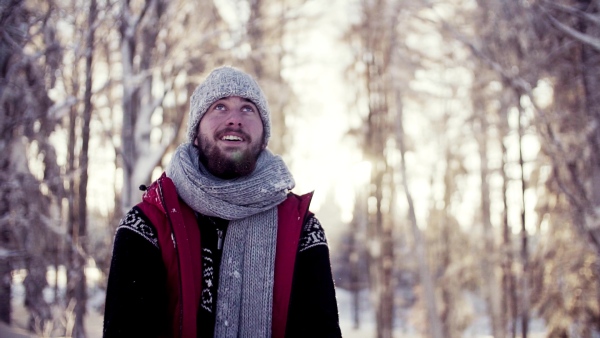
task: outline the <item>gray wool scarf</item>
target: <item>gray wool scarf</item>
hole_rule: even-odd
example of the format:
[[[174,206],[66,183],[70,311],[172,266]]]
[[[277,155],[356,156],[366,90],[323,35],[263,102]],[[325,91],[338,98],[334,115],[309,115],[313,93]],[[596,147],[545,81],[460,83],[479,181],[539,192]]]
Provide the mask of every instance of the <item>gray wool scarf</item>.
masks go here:
[[[167,174],[172,180],[180,197],[195,211],[205,215],[219,217],[230,221],[224,245],[220,271],[215,328],[215,337],[270,337],[271,333],[274,268],[277,231],[277,206],[286,199],[288,193],[295,185],[293,178],[282,159],[265,149],[259,156],[255,170],[249,175],[231,180],[223,180],[212,175],[199,161],[196,149],[189,143],[184,143],[178,147],[167,169]]]

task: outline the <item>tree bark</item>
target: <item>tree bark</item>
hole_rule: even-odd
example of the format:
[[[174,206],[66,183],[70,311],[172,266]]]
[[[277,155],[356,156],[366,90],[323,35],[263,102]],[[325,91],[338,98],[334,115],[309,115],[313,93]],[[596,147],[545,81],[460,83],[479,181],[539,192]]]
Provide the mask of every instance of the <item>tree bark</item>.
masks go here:
[[[596,125],[589,134],[588,141],[591,148],[591,155],[590,194],[590,201],[593,207],[599,208],[600,204],[600,127],[596,124],[600,123],[600,71],[598,66],[600,63],[600,52],[587,44],[581,44],[581,49],[580,58],[581,62],[580,73],[582,80],[584,91],[584,106],[586,114],[589,120],[595,122]],[[599,36],[600,32],[600,26],[594,25],[590,25],[583,17],[579,17],[579,30],[584,34],[592,36]],[[583,11],[596,15],[600,15],[600,9],[598,4],[594,5],[591,0],[580,0]],[[597,211],[595,217],[600,218]],[[600,248],[595,249],[600,253]],[[600,233],[597,235],[600,240]]]
[[[481,265],[484,282],[483,288],[485,297],[487,301],[487,309],[492,325],[492,333],[494,337],[505,337],[505,334],[501,319],[501,310],[500,287],[496,275],[496,261],[492,258],[496,257],[496,247],[494,239],[494,230],[491,223],[490,198],[490,191],[489,180],[490,174],[488,166],[488,128],[487,111],[485,111],[485,106],[479,97],[480,93],[472,93],[474,102],[474,113],[479,126],[475,133],[479,148],[480,172],[480,180],[481,188],[480,192],[481,202],[481,213],[483,229],[483,243],[486,253],[481,260]]]
[[[12,67],[12,60],[15,50],[12,43],[23,33],[19,28],[22,24],[19,19],[23,10],[21,1],[3,1],[0,16],[0,27],[3,27],[3,33],[0,37],[0,80],[0,149],[5,150],[0,153],[0,215],[8,215],[10,211],[10,201],[11,189],[9,184],[10,176],[11,143],[15,125],[13,121],[16,115],[5,103],[9,98],[6,92],[8,87],[3,79],[7,79]],[[12,271],[11,256],[9,252],[5,252],[0,259],[0,321],[10,325],[12,309],[11,302]],[[0,225],[0,247],[6,250],[12,246],[10,225],[8,221],[2,221]]]
[[[516,281],[513,271],[514,259],[513,253],[512,234],[508,219],[508,184],[509,178],[507,172],[508,158],[507,149],[504,143],[507,135],[508,125],[506,118],[501,118],[501,127],[500,125],[501,135],[502,162],[501,169],[502,179],[503,183],[502,188],[502,200],[503,204],[502,225],[503,240],[502,241],[502,272],[503,270],[502,279],[502,296],[503,300],[502,305],[502,323],[504,327],[508,327],[510,332],[510,337],[516,338],[516,327],[518,311],[518,299]],[[506,107],[502,106],[501,114],[506,113]]]
[[[520,296],[521,314],[521,330],[523,338],[527,338],[529,329],[529,309],[530,305],[529,274],[529,260],[528,235],[526,227],[526,208],[525,195],[527,186],[526,185],[523,152],[523,126],[522,128],[523,111],[522,106],[518,103],[519,113],[518,131],[519,141],[519,163],[520,169],[522,209],[521,212],[521,253],[522,273],[520,282],[521,292]],[[517,92],[517,98],[521,97]]]
[[[596,251],[596,256],[598,260],[596,274],[600,277],[600,211],[600,168],[600,62],[600,50],[586,43],[582,43],[580,57],[581,61],[580,74],[583,81],[584,95],[584,106],[589,120],[594,124],[594,128],[589,134],[587,139],[591,149],[590,154],[591,158],[590,173],[590,194],[591,212],[590,223],[587,228],[589,232],[590,242]],[[579,16],[578,21],[579,31],[586,36],[596,37],[600,36],[600,25],[590,25],[584,16]],[[600,15],[600,3],[589,0],[579,0],[580,7],[583,12],[599,17]],[[600,282],[599,280],[597,302],[600,307]],[[596,317],[600,320],[600,314]]]
[[[364,193],[358,193],[355,202],[352,222],[350,224],[349,256],[350,267],[350,291],[352,295],[352,317],[353,327],[355,330],[360,328],[360,292],[363,286],[362,281],[360,277],[362,273],[360,263],[361,252],[359,242],[360,242],[359,235],[368,227],[368,214],[366,206],[367,201]]]
[[[435,288],[427,260],[427,253],[426,244],[423,238],[421,231],[418,226],[412,196],[409,189],[406,168],[405,156],[406,150],[404,142],[404,138],[403,115],[401,105],[398,105],[398,114],[396,118],[396,128],[397,142],[400,151],[401,161],[400,173],[402,178],[404,191],[409,208],[409,216],[411,227],[415,248],[415,254],[418,263],[420,280],[423,286],[427,313],[429,334],[434,338],[440,338],[444,337],[442,326],[438,313],[435,295]],[[398,93],[397,98],[401,97]]]
[[[123,115],[121,136],[122,140],[120,155],[123,172],[123,184],[120,200],[120,215],[126,213],[141,197],[138,187],[142,184],[148,184],[153,170],[158,164],[177,135],[172,135],[170,139],[164,138],[161,144],[156,147],[152,146],[150,137],[152,129],[151,118],[155,111],[162,103],[165,93],[156,98],[152,95],[154,58],[158,34],[161,28],[161,21],[168,5],[168,0],[146,1],[139,14],[132,13],[129,1],[122,0],[120,11],[120,42],[122,73],[123,96],[122,101]],[[139,62],[134,61],[139,58]]]
[[[287,82],[282,76],[282,60],[286,53],[284,46],[285,29],[290,20],[285,17],[286,6],[285,1],[277,0],[250,0],[250,16],[247,23],[247,39],[252,51],[248,59],[250,71],[258,80],[268,99],[271,113],[271,138],[269,142],[269,149],[275,153],[283,156],[287,155],[292,130],[286,128],[285,117],[293,111],[294,94]],[[278,18],[269,13],[276,3],[281,9]]]
[[[83,103],[82,130],[81,134],[82,144],[81,152],[79,158],[79,164],[80,178],[78,194],[79,198],[78,211],[78,226],[73,234],[73,238],[74,248],[81,250],[81,252],[74,252],[75,270],[75,283],[74,298],[76,302],[74,310],[75,318],[75,324],[72,335],[76,338],[85,338],[84,318],[86,313],[87,295],[87,288],[85,270],[86,262],[83,253],[87,252],[87,193],[89,152],[90,124],[92,112],[92,104],[91,100],[92,94],[93,73],[92,68],[93,62],[95,35],[95,20],[97,16],[97,7],[96,0],[91,0],[89,8],[89,24],[86,39],[85,74],[86,74],[84,98]]]
[[[10,325],[11,323],[11,315],[12,311],[11,302],[11,291],[12,277],[11,273],[12,269],[8,257],[3,257],[0,261],[0,321]]]

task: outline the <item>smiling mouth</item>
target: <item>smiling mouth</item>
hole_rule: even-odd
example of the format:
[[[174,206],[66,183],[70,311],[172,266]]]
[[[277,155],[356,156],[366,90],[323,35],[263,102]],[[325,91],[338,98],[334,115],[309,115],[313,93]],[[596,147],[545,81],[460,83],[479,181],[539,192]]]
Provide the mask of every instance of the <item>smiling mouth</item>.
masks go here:
[[[226,141],[242,142],[244,140],[241,137],[233,135],[226,135],[222,137],[221,140]]]

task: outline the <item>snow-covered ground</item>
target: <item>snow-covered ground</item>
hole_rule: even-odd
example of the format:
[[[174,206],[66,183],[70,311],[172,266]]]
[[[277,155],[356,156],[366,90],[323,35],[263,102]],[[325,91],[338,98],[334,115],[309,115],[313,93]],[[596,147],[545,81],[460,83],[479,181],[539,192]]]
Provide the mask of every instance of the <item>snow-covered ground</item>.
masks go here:
[[[359,320],[360,326],[356,329],[354,329],[352,307],[352,298],[351,293],[345,290],[338,288],[336,291],[336,295],[338,302],[338,307],[340,318],[340,325],[343,337],[348,338],[367,338],[374,337],[375,335],[374,314],[367,302],[364,301],[365,294],[361,294],[360,311]]]
[[[358,328],[354,328],[352,304],[352,297],[351,293],[338,287],[336,294],[340,319],[340,325],[343,337],[348,338],[367,338],[376,337],[375,314],[369,300],[369,295],[368,290],[361,291],[359,298],[359,324]],[[414,328],[408,320],[409,313],[403,313],[397,315],[394,332],[394,337],[399,338],[416,338],[422,336],[415,332]]]
[[[368,338],[375,337],[376,332],[374,311],[369,302],[369,295],[366,290],[360,293],[359,300],[359,328],[354,328],[352,308],[352,297],[351,293],[339,287],[336,291],[342,333],[344,338]],[[485,303],[474,294],[465,295],[468,299],[468,303],[474,316],[470,326],[463,332],[463,337],[471,337],[476,338],[491,337],[489,321],[485,313]],[[87,315],[85,319],[86,330],[89,338],[100,338],[102,334],[102,327],[103,315],[99,310],[104,300],[104,292],[98,288],[91,288]],[[12,316],[13,327],[23,333],[29,317],[24,305],[24,299],[23,274],[16,272],[13,278],[12,298],[13,312]],[[396,320],[394,332],[394,338],[413,338],[422,337],[412,325],[411,316],[417,315],[408,310],[401,310],[396,316]],[[531,322],[530,337],[545,337],[543,321],[538,319]],[[52,289],[48,288],[44,294],[47,301],[51,301],[53,297]],[[0,334],[5,332],[0,327]],[[49,278],[50,283],[54,278]],[[59,285],[62,284],[59,279]]]
[[[367,291],[362,292],[359,299],[360,327],[354,330],[352,318],[351,302],[352,300],[350,292],[339,288],[336,291],[339,309],[340,321],[343,337],[348,338],[370,338],[376,336],[375,319],[375,315],[368,298],[369,296]],[[472,316],[472,320],[469,326],[463,332],[462,337],[467,338],[491,338],[491,327],[488,316],[486,314],[485,303],[482,299],[471,293],[465,293],[464,296],[468,301],[466,303]],[[399,310],[401,313],[396,314],[396,319],[394,333],[394,337],[399,338],[411,338],[424,337],[414,327],[411,320],[411,316],[419,316],[411,310]],[[544,321],[538,318],[533,318],[530,322],[530,328],[528,336],[534,338],[546,337]]]

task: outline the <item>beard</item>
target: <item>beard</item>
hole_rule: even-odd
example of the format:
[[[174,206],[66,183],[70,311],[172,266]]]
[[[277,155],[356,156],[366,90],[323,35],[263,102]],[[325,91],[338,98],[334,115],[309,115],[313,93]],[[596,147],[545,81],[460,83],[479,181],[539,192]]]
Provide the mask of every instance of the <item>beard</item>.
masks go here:
[[[211,143],[207,137],[202,138],[199,134],[197,138],[198,143],[195,147],[200,161],[210,173],[217,177],[224,179],[231,179],[248,175],[254,171],[258,157],[262,149],[261,144],[258,143],[243,151],[238,151],[228,154],[221,151],[214,142]]]

